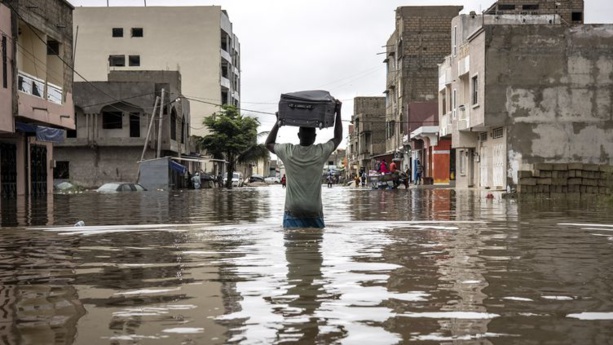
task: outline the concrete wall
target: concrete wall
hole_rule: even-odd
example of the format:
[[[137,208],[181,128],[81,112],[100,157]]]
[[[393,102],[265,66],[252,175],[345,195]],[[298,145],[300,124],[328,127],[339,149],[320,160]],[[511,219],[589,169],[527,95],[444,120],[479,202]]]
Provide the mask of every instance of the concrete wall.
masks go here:
[[[0,35],[0,45],[5,39],[7,51],[1,52],[0,61],[0,65],[2,62],[2,56],[6,56],[7,69],[5,74],[1,67],[0,70],[0,132],[13,132],[13,112],[12,108],[13,102],[13,46],[11,22],[11,14],[10,9],[2,4],[0,4],[0,29],[2,32]],[[2,83],[4,78],[8,79],[6,89]]]
[[[531,170],[536,163],[587,163],[611,166],[613,151],[613,49],[613,25],[587,25],[571,27],[549,26],[493,26],[487,28],[486,55],[487,81],[486,125],[491,127],[506,126],[508,166],[507,177],[511,183],[518,183],[518,170]]]
[[[56,161],[69,161],[69,179],[71,183],[88,188],[96,188],[107,182],[118,182],[123,181],[132,182],[136,182],[138,176],[139,166],[138,162],[142,153],[142,147],[81,147],[65,148],[55,147],[55,157]],[[154,158],[154,152],[150,150],[145,156],[145,160]]]
[[[203,119],[218,110],[214,104],[221,104],[220,70],[221,58],[221,8],[217,6],[173,7],[79,7],[74,10],[74,24],[79,27],[75,67],[89,81],[106,81],[108,70],[164,70],[179,71],[183,74],[182,91],[187,97],[203,99],[213,104],[194,102],[191,107],[193,128],[201,128]],[[141,55],[141,67],[109,67],[108,59],[109,55]],[[133,27],[143,27],[144,37],[132,38],[130,32]],[[113,38],[111,34],[112,28],[124,28],[124,38]],[[194,135],[205,135],[206,129],[194,129]],[[75,76],[75,81],[80,81],[80,77]]]

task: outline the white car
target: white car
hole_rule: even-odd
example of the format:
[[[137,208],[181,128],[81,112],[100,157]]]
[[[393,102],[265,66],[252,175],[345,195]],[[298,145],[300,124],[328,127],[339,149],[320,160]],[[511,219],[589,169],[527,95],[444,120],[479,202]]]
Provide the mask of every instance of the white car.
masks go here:
[[[232,181],[232,186],[235,187],[242,187],[244,184],[244,179],[242,173],[238,172],[234,172],[233,174]],[[224,185],[227,180],[227,178],[224,178]]]
[[[279,177],[274,177],[274,176],[272,177],[267,177],[263,180],[267,183],[270,184],[277,184],[281,182]]]
[[[142,186],[140,184],[127,182],[110,182],[112,183],[107,183],[98,188],[96,192],[105,193],[128,192],[133,192],[146,191],[146,189]]]

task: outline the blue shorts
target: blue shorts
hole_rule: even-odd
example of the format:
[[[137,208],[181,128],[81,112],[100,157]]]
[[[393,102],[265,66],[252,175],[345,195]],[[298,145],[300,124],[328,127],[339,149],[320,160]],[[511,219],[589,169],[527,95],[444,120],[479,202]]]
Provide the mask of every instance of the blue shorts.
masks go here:
[[[324,228],[325,224],[323,218],[324,217],[295,217],[291,215],[288,211],[285,211],[283,219],[283,228]]]

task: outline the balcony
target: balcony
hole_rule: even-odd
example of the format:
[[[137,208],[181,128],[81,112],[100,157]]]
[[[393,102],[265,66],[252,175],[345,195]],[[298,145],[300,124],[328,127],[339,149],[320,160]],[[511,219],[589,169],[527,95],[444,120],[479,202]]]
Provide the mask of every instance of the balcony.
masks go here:
[[[470,56],[466,56],[458,61],[458,76],[462,76],[468,73],[470,68]]]
[[[459,113],[458,120],[458,130],[468,130],[470,126],[470,124],[469,109],[464,105],[460,105],[458,108],[458,115]]]
[[[440,132],[440,136],[443,137],[451,134],[452,132],[452,116],[451,112],[449,112],[441,116],[439,126]]]
[[[18,90],[29,95],[35,96],[49,101],[56,104],[62,104],[62,88],[58,86],[51,83],[45,83],[45,81],[41,79],[28,74],[22,71],[18,71]]]

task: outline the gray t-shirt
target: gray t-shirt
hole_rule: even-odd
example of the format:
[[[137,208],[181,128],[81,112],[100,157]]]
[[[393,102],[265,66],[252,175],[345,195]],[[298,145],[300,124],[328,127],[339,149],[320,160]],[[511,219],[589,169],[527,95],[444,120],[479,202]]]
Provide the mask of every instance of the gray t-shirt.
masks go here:
[[[287,180],[285,206],[285,210],[290,212],[294,217],[323,217],[323,211],[321,195],[323,166],[334,149],[334,142],[331,140],[323,144],[305,146],[289,144],[275,144],[275,153],[284,164],[286,172]]]

